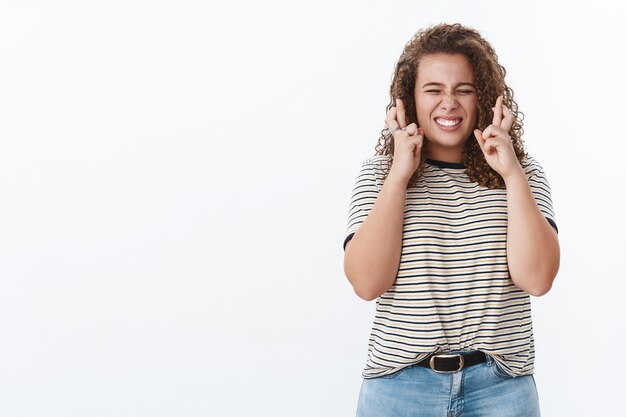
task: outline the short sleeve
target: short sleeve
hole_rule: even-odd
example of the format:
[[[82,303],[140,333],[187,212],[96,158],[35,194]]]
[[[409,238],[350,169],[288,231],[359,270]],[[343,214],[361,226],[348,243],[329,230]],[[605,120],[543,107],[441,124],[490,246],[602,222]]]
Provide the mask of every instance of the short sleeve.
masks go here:
[[[346,235],[343,245],[344,252],[348,242],[353,236],[365,219],[373,207],[382,186],[382,177],[381,164],[383,160],[381,156],[369,158],[364,161],[356,178],[349,205]]]
[[[527,159],[523,165],[523,168],[527,176],[531,191],[541,212],[550,224],[556,231],[558,234],[558,229],[554,212],[551,195],[550,185],[543,168],[540,163],[531,156],[529,154]]]

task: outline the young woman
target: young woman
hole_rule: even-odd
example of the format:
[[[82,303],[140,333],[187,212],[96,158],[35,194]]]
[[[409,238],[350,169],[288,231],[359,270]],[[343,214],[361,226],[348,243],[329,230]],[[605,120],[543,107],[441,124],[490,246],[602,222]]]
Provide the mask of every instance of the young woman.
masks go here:
[[[539,401],[533,374],[535,354],[532,327],[530,295],[540,296],[549,291],[559,268],[560,252],[549,184],[541,164],[524,151],[522,121],[512,91],[505,83],[505,71],[489,43],[475,30],[459,25],[441,24],[418,32],[407,44],[395,67],[385,125],[374,156],[366,159],[357,178],[349,209],[344,265],[345,274],[359,297],[377,302],[357,410],[358,417],[381,416],[540,416]]]

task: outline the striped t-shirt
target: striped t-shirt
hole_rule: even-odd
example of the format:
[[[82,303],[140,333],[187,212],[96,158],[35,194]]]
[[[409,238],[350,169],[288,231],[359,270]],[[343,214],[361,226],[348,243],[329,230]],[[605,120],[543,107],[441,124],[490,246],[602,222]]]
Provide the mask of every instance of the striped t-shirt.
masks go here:
[[[368,345],[368,357],[362,376],[368,379],[390,374],[420,361],[433,353],[463,350],[480,350],[492,356],[508,375],[517,376],[533,374],[535,357],[530,296],[514,285],[508,270],[506,250],[507,228],[507,202],[506,189],[489,189],[469,180],[463,164],[427,159],[423,174],[416,187],[407,189],[403,224],[402,251],[398,273],[393,285],[376,300],[376,311]],[[379,155],[365,159],[357,178],[349,208],[347,234],[343,247],[347,244],[369,213],[383,184],[383,169],[390,166],[389,156]],[[538,207],[552,227],[558,232],[551,201],[550,186],[541,165],[529,155],[522,165]]]

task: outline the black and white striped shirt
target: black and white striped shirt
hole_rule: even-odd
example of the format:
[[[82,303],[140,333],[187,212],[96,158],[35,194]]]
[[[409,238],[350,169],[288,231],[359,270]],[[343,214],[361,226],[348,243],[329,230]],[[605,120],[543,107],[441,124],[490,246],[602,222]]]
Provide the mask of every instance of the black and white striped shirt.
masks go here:
[[[370,335],[367,362],[362,374],[365,379],[389,374],[420,361],[436,351],[480,350],[492,356],[510,376],[533,374],[535,357],[530,297],[513,283],[509,274],[506,252],[507,224],[507,202],[506,189],[490,189],[470,181],[462,164],[426,159],[424,174],[415,188],[407,188],[403,226],[402,251],[398,273],[394,285],[376,300],[376,313]],[[389,156],[374,156],[365,160],[357,177],[349,208],[347,233],[343,249],[370,212],[382,186],[383,169],[390,166]],[[539,208],[549,223],[558,231],[552,206],[549,182],[540,164],[529,155],[522,165]]]

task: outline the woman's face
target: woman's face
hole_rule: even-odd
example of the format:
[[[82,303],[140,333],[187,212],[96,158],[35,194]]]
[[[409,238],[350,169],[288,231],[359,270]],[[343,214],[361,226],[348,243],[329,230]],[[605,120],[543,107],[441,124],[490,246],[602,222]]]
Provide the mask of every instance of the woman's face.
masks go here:
[[[427,147],[428,158],[449,162],[461,162],[464,143],[472,134],[476,124],[478,100],[472,68],[467,58],[461,54],[438,54],[424,55],[419,61],[417,78],[414,94],[418,125],[423,128]]]

